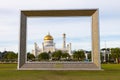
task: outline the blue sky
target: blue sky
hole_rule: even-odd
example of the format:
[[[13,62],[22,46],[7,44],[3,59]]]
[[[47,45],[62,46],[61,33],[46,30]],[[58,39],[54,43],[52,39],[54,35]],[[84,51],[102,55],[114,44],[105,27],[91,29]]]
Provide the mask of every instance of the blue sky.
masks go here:
[[[100,37],[100,46],[101,48],[105,47],[105,40],[106,42],[107,47],[120,47],[120,8],[119,10],[120,4],[119,6],[120,1],[118,0],[77,0],[28,0],[10,0],[12,1],[6,0],[0,0],[0,41],[0,51],[4,51],[4,49],[18,52],[19,44],[19,38],[20,12],[22,10],[40,10],[63,9],[88,9],[99,8],[99,13]],[[42,38],[48,33],[49,29],[47,28],[49,23],[49,25],[52,25],[55,20],[57,22],[54,22],[59,24],[60,25],[54,24],[54,26],[58,26],[58,27],[64,23],[65,23],[63,26],[62,28],[64,28],[64,31],[60,31],[62,30],[60,28],[54,35],[54,31],[50,31],[51,32],[51,36],[52,34],[56,40],[55,41],[57,46],[60,47],[62,46],[60,46],[62,35],[61,37],[62,32],[63,32],[67,34],[68,38],[67,39],[68,43],[71,42],[73,42],[75,47],[78,48],[78,46],[86,49],[89,48],[86,46],[91,45],[89,37],[90,37],[89,29],[86,30],[89,30],[85,32],[84,31],[85,28],[82,30],[81,26],[78,28],[76,27],[82,25],[78,23],[80,18],[69,19],[69,18],[66,19],[62,18],[61,20],[51,19],[53,20],[49,19],[45,20],[47,24],[41,24],[42,22],[40,19],[39,21],[41,22],[35,22],[38,21],[38,20],[31,19],[28,23],[29,27],[29,31],[31,29],[34,34],[31,34],[35,36],[33,38],[37,43],[38,41],[39,46],[41,46]],[[68,26],[69,25],[74,26],[79,30],[80,27],[80,32],[81,34],[86,33],[84,36],[80,35],[79,39],[78,36],[79,35],[75,29],[73,29],[73,27],[69,29],[69,32],[64,26]],[[39,24],[43,26],[45,26],[47,29],[47,31],[44,31],[44,28],[42,32],[37,31],[40,29],[38,29],[32,29],[33,26],[38,27],[39,27]],[[88,20],[83,20],[82,24],[83,26],[88,28],[89,25],[84,24],[90,22],[85,22]],[[32,39],[29,43],[30,47],[32,47],[33,40],[32,42]],[[75,21],[70,24],[68,24],[65,22],[70,22],[70,20],[73,21]],[[75,31],[75,33],[70,33],[71,29]],[[33,20],[34,20],[34,24],[29,22]],[[56,27],[50,26],[55,30]],[[78,45],[78,41],[82,42]],[[28,35],[28,40],[31,36]],[[39,37],[39,34],[43,34],[41,35]],[[34,33],[35,30],[36,30],[36,33]],[[44,19],[42,20],[44,21]],[[81,41],[85,41],[83,42]],[[58,46],[57,44],[58,42]],[[51,21],[53,22],[50,22]],[[36,37],[35,35],[36,34]]]

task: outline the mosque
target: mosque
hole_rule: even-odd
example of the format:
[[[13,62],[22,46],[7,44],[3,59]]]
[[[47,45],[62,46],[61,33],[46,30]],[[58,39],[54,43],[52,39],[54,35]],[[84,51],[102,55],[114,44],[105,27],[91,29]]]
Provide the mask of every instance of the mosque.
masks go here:
[[[32,51],[32,55],[33,53],[36,58],[40,53],[41,53],[45,52],[50,53],[60,50],[63,52],[66,52],[70,54],[68,55],[72,55],[71,47],[71,43],[70,43],[66,45],[66,34],[65,33],[61,36],[63,36],[63,41],[62,45],[64,45],[60,48],[59,49],[55,47],[54,39],[50,34],[49,32],[44,38],[43,40],[45,41],[42,42],[42,46],[41,49],[35,41],[34,45],[34,49]]]

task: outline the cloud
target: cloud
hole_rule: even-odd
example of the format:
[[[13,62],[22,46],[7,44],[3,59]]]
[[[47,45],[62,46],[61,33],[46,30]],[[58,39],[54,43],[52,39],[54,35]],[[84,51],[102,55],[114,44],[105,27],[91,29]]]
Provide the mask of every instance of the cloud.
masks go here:
[[[57,8],[62,9],[68,9],[73,8],[71,9],[84,8],[99,8],[106,9],[106,8],[110,10],[110,7],[115,8],[119,7],[119,6],[118,2],[119,4],[120,2],[119,0],[113,0],[115,1],[111,0],[112,1],[108,0],[92,0],[94,1],[86,0],[82,1],[78,0],[38,0],[32,1],[34,0],[28,1],[30,2],[23,0],[17,0],[19,1],[13,0],[12,1],[6,0],[2,0],[1,3],[1,7],[3,8],[7,8],[22,9],[59,9]],[[7,2],[9,3],[6,3]]]
[[[18,49],[19,34],[20,16],[20,11],[23,10],[40,10],[47,9],[45,10],[56,9],[84,9],[99,8],[100,30],[101,41],[102,43],[100,44],[103,44],[105,39],[106,40],[109,41],[108,46],[113,47],[111,46],[115,47],[115,44],[110,44],[113,42],[120,42],[118,37],[119,37],[120,33],[119,30],[120,30],[119,26],[120,18],[120,13],[119,9],[120,5],[119,6],[120,0],[92,0],[94,1],[88,0],[82,0],[84,1],[78,0],[36,0],[32,0],[28,2],[27,0],[11,0],[13,1],[5,0],[0,0],[0,38],[1,36],[0,43],[0,50],[4,50],[4,48],[8,48],[6,49],[11,50],[17,51]],[[89,29],[86,29],[89,27],[85,27],[85,26],[89,26],[91,24],[86,25],[85,23],[81,21],[82,24],[78,23],[79,20],[77,20],[73,22],[68,19],[69,20],[64,20],[65,21],[65,25],[63,22],[59,23],[61,22],[58,20],[57,19],[55,23],[54,20],[54,19],[50,21],[47,21],[47,24],[42,24],[38,22],[34,21],[32,21],[36,24],[30,23],[29,30],[30,31],[32,32],[28,34],[32,36],[27,39],[33,41],[34,40],[41,43],[42,42],[42,38],[50,31],[43,32],[46,30],[43,28],[44,29],[40,28],[37,27],[46,26],[51,26],[49,27],[54,29],[55,30],[50,30],[51,34],[52,35],[58,40],[60,41],[60,35],[62,39],[61,33],[65,32],[69,38],[69,41],[74,38],[76,40],[79,35],[79,39],[78,40],[85,38],[85,39],[91,35]],[[73,29],[73,26],[79,26],[79,28]],[[86,47],[87,49],[87,42],[85,42]],[[69,24],[69,27],[64,27],[64,26],[68,26]],[[33,28],[33,26],[35,27],[37,28]],[[59,28],[55,27],[58,26]],[[63,19],[60,20],[64,21],[63,20]],[[60,29],[63,28],[63,30]],[[113,37],[116,36],[118,36],[117,37]],[[32,38],[33,37],[34,37],[34,39]],[[57,25],[58,24],[60,25]],[[39,25],[41,26],[38,26]],[[84,26],[84,29],[83,27]],[[69,28],[69,31],[68,29]],[[31,29],[33,30],[30,30]],[[59,33],[56,33],[57,32]],[[42,34],[39,34],[40,33]],[[12,44],[9,44],[10,43]],[[77,43],[76,44],[77,46]],[[102,46],[103,48],[103,45]]]
[[[100,32],[101,36],[110,35],[120,35],[120,30],[119,32],[120,28],[119,25],[120,25],[119,21],[120,23],[120,19],[110,19],[104,20],[104,19],[100,21]]]
[[[120,47],[120,40],[116,40],[114,41],[101,41],[101,48],[106,48],[104,47],[109,48],[113,48]]]

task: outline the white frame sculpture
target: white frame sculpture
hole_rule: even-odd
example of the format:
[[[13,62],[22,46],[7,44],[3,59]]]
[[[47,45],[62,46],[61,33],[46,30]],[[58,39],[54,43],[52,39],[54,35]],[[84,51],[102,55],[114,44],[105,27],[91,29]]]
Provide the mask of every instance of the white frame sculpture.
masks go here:
[[[101,70],[100,55],[100,50],[99,33],[99,21],[98,16],[99,18],[99,13],[98,9],[83,9],[81,10],[27,10],[21,11],[20,29],[20,42],[19,47],[18,64],[18,70]],[[91,26],[92,34],[92,61],[91,63],[87,63],[71,62],[67,62],[69,63],[63,62],[57,62],[59,63],[54,62],[50,62],[42,63],[44,62],[36,63],[26,63],[26,38],[27,34],[26,36],[27,28],[27,17],[70,17],[73,16],[91,16],[92,18],[92,28]],[[94,66],[96,67],[91,67]]]

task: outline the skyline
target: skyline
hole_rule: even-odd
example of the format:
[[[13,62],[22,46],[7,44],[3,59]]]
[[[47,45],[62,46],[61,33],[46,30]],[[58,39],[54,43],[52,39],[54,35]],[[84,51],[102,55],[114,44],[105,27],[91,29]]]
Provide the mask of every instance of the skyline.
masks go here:
[[[9,0],[0,0],[1,1],[0,6],[0,12],[1,10],[0,17],[0,38],[1,36],[0,43],[0,51],[4,51],[5,47],[6,49],[7,50],[14,51],[18,52],[19,44],[19,37],[20,19],[20,11],[23,10],[49,10],[54,9],[52,10],[59,9],[88,9],[99,8],[99,18],[100,36],[100,48],[106,47],[105,46],[105,41],[108,48],[109,47],[120,47],[120,26],[119,28],[120,22],[120,12],[119,7],[120,7],[119,3],[120,1],[118,0],[111,1],[107,0],[106,1],[102,0],[95,0],[91,1],[87,0],[82,1],[74,0],[63,0],[59,1],[55,0],[48,1],[50,0],[44,0],[38,1],[40,0],[33,1],[29,1],[29,3],[26,1],[22,0],[18,1],[14,0],[10,2]],[[43,35],[45,35],[49,32],[52,33],[50,34],[56,37],[53,38],[57,38],[56,36],[53,31],[46,31]],[[78,35],[77,33],[77,36],[72,33],[72,37],[68,40],[75,39],[76,39]],[[69,32],[64,31],[63,33],[66,33],[68,38],[69,37],[71,36],[71,35],[69,36]],[[60,24],[61,21],[57,20],[55,22]],[[36,25],[38,25],[40,23],[35,21]],[[47,24],[51,24],[53,23],[48,20],[49,23]],[[73,22],[72,25],[75,24],[77,25],[78,24]],[[62,33],[61,31],[57,31],[59,32],[58,34]],[[39,39],[40,41],[40,36],[37,36]],[[28,24],[28,25],[31,24],[29,21]],[[64,26],[67,25],[69,24],[64,24]],[[76,22],[78,21],[80,20],[76,20]],[[31,23],[33,24],[31,25],[35,25],[35,24]],[[87,27],[87,26],[88,25],[84,26]],[[64,20],[67,21],[69,20]],[[90,33],[86,34],[87,35]],[[57,44],[55,41],[54,42]],[[71,25],[70,23],[69,25]],[[63,22],[62,23],[63,25]],[[69,30],[70,32],[70,29]],[[62,36],[61,37],[62,39]]]

